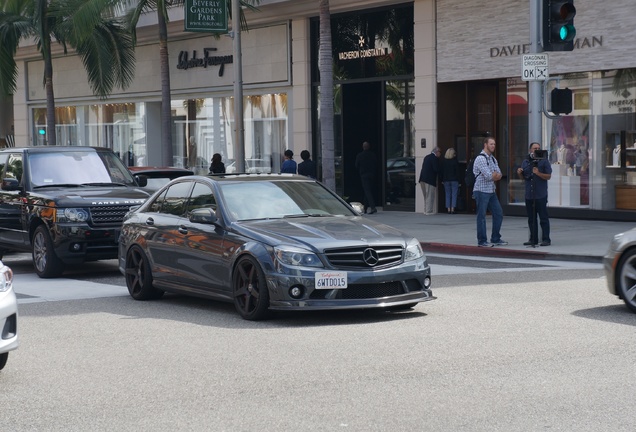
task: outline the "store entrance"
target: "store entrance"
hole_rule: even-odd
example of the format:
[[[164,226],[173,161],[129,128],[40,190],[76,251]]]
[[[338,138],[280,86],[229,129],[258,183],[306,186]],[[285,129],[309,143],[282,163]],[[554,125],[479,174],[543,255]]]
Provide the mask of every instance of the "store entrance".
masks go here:
[[[364,202],[364,195],[355,163],[356,156],[362,149],[362,143],[368,140],[377,159],[374,202],[376,206],[388,210],[415,211],[415,186],[414,129],[411,121],[413,108],[413,80],[399,80],[344,84],[340,86],[342,100],[341,131],[341,140],[340,149],[342,157],[342,174],[344,195],[351,200]]]
[[[345,84],[341,85],[342,97],[342,150],[344,195],[352,201],[364,202],[364,196],[359,176],[355,166],[356,155],[362,151],[362,142],[368,141],[377,158],[376,175],[377,180],[382,179],[383,154],[384,144],[382,136],[383,125],[382,82],[369,82],[367,83]],[[381,181],[376,181],[374,198],[376,206],[382,207],[382,189],[383,185]]]

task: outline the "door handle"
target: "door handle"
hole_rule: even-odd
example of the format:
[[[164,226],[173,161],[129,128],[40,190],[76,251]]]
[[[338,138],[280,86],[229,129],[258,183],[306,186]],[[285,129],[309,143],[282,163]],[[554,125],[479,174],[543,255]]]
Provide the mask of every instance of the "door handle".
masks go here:
[[[178,232],[181,234],[186,235],[188,232],[188,228],[182,225],[178,228]]]
[[[146,225],[150,225],[150,226],[154,225],[154,219],[150,217],[146,219]]]

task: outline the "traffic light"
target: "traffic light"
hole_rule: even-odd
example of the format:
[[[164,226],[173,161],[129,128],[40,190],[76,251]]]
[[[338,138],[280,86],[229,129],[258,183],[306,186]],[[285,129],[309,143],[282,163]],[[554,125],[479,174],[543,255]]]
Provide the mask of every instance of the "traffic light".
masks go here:
[[[563,89],[555,88],[551,92],[551,97],[550,110],[553,114],[557,115],[562,114],[568,114],[572,112],[572,91],[568,88]]]
[[[574,26],[574,18],[576,14],[576,10],[573,0],[543,0],[543,8],[542,12],[543,24],[543,47],[544,51],[572,51],[574,46],[574,40],[576,36],[576,30]]]

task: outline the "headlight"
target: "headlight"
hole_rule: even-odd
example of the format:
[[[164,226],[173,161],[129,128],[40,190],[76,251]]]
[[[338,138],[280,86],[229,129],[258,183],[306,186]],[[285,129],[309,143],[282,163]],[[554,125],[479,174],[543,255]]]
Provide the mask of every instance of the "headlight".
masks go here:
[[[421,247],[420,243],[417,239],[413,238],[408,242],[405,253],[405,261],[415,260],[424,257],[424,253]]]
[[[12,286],[13,274],[12,270],[8,267],[4,265],[0,261],[0,292],[5,292],[11,289]]]
[[[291,266],[319,267],[323,267],[322,263],[316,254],[300,248],[290,247],[275,247],[274,250],[276,258],[283,264]]]
[[[57,209],[57,220],[61,222],[84,222],[88,220],[89,215],[87,210],[82,208],[66,208],[64,209]]]

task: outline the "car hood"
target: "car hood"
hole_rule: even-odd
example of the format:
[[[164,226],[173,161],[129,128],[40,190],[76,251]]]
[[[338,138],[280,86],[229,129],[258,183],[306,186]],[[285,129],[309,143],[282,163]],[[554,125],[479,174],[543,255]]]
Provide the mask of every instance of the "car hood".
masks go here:
[[[40,189],[30,193],[32,200],[39,196],[46,201],[51,201],[55,202],[57,206],[63,207],[70,206],[88,206],[111,205],[139,205],[147,200],[149,193],[138,188],[120,187],[114,187],[95,187],[63,188]]]
[[[273,246],[284,243],[285,244],[302,246],[317,250],[342,246],[344,242],[348,246],[354,246],[357,242],[361,245],[374,244],[397,244],[404,245],[413,237],[403,233],[395,228],[359,216],[357,217],[315,217],[269,220],[263,221],[244,221],[236,224],[237,228],[246,236],[264,242]]]

